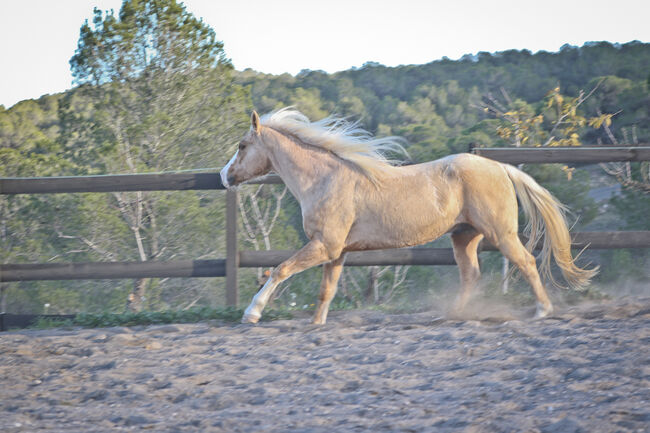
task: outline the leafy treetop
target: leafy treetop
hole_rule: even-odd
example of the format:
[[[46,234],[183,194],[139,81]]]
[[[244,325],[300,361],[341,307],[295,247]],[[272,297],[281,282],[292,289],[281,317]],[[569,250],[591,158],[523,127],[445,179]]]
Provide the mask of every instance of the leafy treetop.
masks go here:
[[[95,7],[94,12],[93,27],[86,21],[81,28],[77,51],[70,61],[73,77],[77,84],[89,83],[100,84],[112,81],[120,82],[139,77],[144,74],[151,75],[157,72],[174,73],[178,72],[182,73],[197,69],[223,67],[232,68],[230,61],[226,58],[222,42],[216,40],[215,32],[202,21],[186,11],[185,7],[174,0],[125,0],[117,17],[113,11],[104,13]]]

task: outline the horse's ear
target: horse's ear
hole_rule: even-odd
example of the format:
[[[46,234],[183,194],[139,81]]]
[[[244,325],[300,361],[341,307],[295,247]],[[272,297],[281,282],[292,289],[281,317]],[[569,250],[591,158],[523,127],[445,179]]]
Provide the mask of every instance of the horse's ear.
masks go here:
[[[251,115],[251,127],[253,131],[258,134],[260,133],[261,125],[260,117],[256,111],[253,111]]]

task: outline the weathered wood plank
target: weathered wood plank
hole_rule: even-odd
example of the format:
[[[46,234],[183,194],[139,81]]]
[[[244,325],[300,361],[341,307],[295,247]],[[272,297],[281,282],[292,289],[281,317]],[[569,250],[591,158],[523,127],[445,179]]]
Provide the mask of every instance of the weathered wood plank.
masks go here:
[[[650,231],[617,231],[613,232],[576,232],[572,234],[572,244],[574,248],[582,248],[586,246],[590,249],[606,249],[629,248],[650,248]]]
[[[392,265],[451,265],[455,264],[451,248],[405,248],[403,249],[396,249],[354,252],[348,253],[345,264],[347,266]],[[276,266],[293,255],[297,251],[289,250],[273,250],[271,251],[241,251],[239,263],[240,267],[269,267]]]
[[[452,249],[448,248],[403,248],[405,249],[384,250],[357,252],[350,253],[345,263],[349,266],[391,265],[452,265],[456,264]]]
[[[140,174],[58,177],[30,178],[0,178],[0,194],[66,193],[83,192],[153,191],[158,190],[193,190],[224,189],[219,173],[163,173],[161,174]],[[603,146],[585,146],[583,147],[547,147],[525,148],[474,148],[473,153],[492,159],[512,164],[527,163],[587,163],[629,161],[650,161],[650,146],[607,147]],[[252,184],[279,184],[283,181],[277,175],[273,174],[248,182]]]
[[[281,178],[276,174],[271,174],[255,179],[246,182],[246,184],[283,184],[283,182]]]
[[[36,264],[6,264],[0,265],[0,282],[44,280],[100,279],[156,278],[177,277],[220,277],[225,276],[225,260],[221,259],[213,260],[190,260],[166,262],[151,261],[147,262],[116,262],[94,263],[58,263]]]
[[[345,266],[396,265],[455,265],[452,248],[404,248],[402,249],[395,249],[355,252],[349,253],[345,262]],[[588,249],[646,248],[650,248],[650,231],[625,231],[621,232],[577,232],[572,234],[572,248],[581,249],[588,246]],[[243,251],[239,253],[239,267],[268,267],[277,266],[297,251],[291,250],[275,250],[271,251]],[[488,243],[482,243],[482,251],[497,251],[495,247]],[[525,236],[520,236],[525,243]]]
[[[8,264],[0,265],[0,282],[39,280],[151,278],[158,277],[219,277],[226,276],[226,259],[194,260],[167,262],[128,262],[86,263]],[[455,265],[452,248],[405,248],[397,249],[355,252],[349,253],[346,262],[346,266],[392,265]],[[579,232],[572,234],[574,248],[583,248],[589,244],[589,249],[650,248],[650,231],[631,231],[627,232]],[[239,257],[238,267],[267,267],[276,266],[296,252],[291,250],[274,250],[272,251],[242,251],[234,255]],[[496,250],[492,245],[485,244],[481,247],[485,251]]]
[[[529,163],[588,163],[634,161],[650,161],[650,146],[607,147],[603,146],[581,146],[579,147],[544,147],[526,148],[522,147],[516,148],[474,148],[473,153],[498,161],[512,164]]]
[[[590,249],[607,249],[630,248],[650,248],[650,231],[614,231],[610,232],[577,232],[571,233],[572,245],[573,249],[581,249],[587,247]],[[492,251],[497,249],[490,244],[484,242],[481,248],[485,251]],[[520,233],[520,237],[524,243],[528,240]],[[537,248],[541,249],[541,243]]]
[[[50,315],[44,314],[40,315],[32,314],[22,314],[0,313],[0,330],[2,332],[16,328],[26,328],[35,324],[39,319],[66,320],[70,320],[75,318],[75,315],[71,314],[61,315]]]
[[[167,173],[163,174],[139,174],[88,176],[60,177],[28,178],[0,178],[0,194],[66,193],[89,192],[112,192],[170,190],[201,190],[224,189],[219,173]]]

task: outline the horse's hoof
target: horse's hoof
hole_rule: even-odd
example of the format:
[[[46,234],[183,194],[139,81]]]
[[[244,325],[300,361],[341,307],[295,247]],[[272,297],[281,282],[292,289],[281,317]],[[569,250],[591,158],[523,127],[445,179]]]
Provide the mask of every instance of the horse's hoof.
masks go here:
[[[543,306],[543,305],[538,303],[537,305],[536,312],[534,318],[535,319],[542,319],[549,316],[553,313],[553,309],[552,305],[547,306]]]
[[[244,314],[244,315],[241,320],[241,324],[242,323],[256,324],[259,320],[261,316],[252,314]]]

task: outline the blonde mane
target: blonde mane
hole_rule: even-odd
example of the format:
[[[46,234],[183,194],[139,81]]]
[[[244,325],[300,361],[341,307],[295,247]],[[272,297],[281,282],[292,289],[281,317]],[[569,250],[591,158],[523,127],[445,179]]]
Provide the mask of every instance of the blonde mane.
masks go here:
[[[371,179],[374,183],[378,183],[378,175],[401,161],[386,158],[387,153],[400,153],[408,157],[402,143],[406,141],[398,137],[389,137],[377,138],[359,126],[359,122],[351,122],[342,117],[330,116],[312,123],[304,114],[292,107],[287,107],[282,109],[265,114],[261,118],[262,125],[270,127],[280,132],[292,135],[304,143],[325,149],[330,151],[339,157],[354,164]]]

